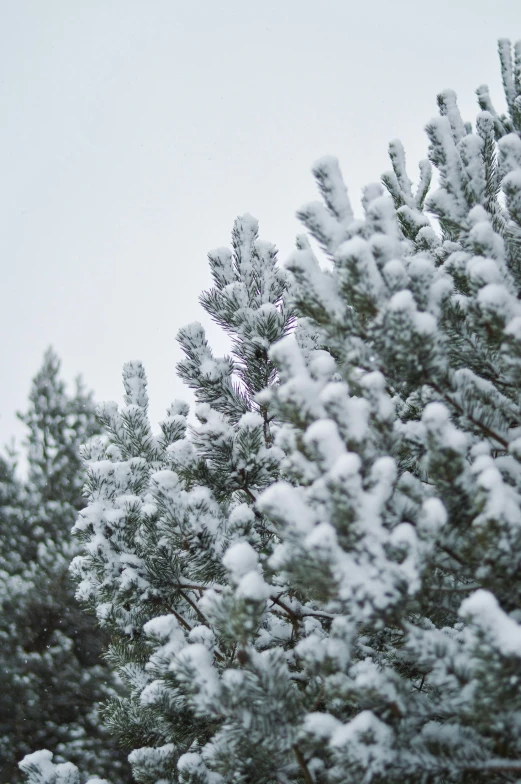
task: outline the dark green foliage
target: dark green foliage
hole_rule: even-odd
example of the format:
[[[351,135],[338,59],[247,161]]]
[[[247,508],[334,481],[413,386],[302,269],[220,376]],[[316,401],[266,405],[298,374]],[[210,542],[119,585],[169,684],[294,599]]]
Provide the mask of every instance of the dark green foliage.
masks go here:
[[[74,598],[74,586],[68,570],[75,549],[70,531],[78,511],[83,505],[82,488],[85,479],[79,454],[79,445],[95,433],[97,428],[92,399],[79,382],[73,395],[69,397],[59,376],[60,362],[50,349],[31,387],[29,409],[21,417],[29,431],[26,443],[28,467],[26,482],[16,480],[13,467],[3,458],[0,463],[0,780],[6,784],[20,779],[17,762],[36,747],[48,748],[59,758],[77,761],[86,770],[103,772],[117,781],[125,769],[124,760],[101,727],[97,705],[114,691],[113,678],[101,657],[105,640],[94,619],[84,613]]]

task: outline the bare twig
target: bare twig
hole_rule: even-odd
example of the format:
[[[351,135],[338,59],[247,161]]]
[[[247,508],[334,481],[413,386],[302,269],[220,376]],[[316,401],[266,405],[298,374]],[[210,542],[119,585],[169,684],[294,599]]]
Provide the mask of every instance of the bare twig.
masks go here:
[[[208,620],[196,604],[190,598],[184,591],[180,591],[180,594],[187,603],[191,606],[194,611],[198,616],[200,621],[204,624],[209,626]]]
[[[314,784],[314,781],[312,777],[302,753],[295,743],[292,747],[296,758],[303,775],[306,784]]]

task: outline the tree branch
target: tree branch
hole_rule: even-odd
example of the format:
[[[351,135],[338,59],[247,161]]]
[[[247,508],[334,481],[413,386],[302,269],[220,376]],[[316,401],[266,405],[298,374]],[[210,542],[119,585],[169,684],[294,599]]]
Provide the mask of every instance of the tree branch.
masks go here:
[[[300,750],[295,743],[292,747],[296,758],[300,768],[303,774],[304,780],[307,784],[314,784],[314,781],[308,768],[305,760]]]
[[[504,438],[483,423],[477,420],[465,411],[461,405],[448,394],[440,388],[436,382],[431,380],[427,382],[441,397],[458,411],[462,415],[479,428],[485,435],[501,444],[503,448],[508,449],[509,444]]]

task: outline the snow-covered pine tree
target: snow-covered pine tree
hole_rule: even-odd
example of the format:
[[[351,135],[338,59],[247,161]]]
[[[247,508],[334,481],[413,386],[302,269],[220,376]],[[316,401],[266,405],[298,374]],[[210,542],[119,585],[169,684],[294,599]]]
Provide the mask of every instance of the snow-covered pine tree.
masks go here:
[[[84,613],[74,597],[75,588],[68,571],[70,560],[79,548],[70,533],[78,510],[83,505],[81,491],[85,478],[79,454],[79,445],[96,432],[97,426],[92,399],[79,382],[74,393],[69,396],[59,376],[60,363],[55,353],[48,349],[41,368],[33,380],[28,411],[20,417],[28,427],[27,448],[27,481],[16,480],[13,464],[7,459],[1,462],[0,511],[0,781],[11,783],[19,778],[17,764],[28,751],[41,746],[52,749],[58,760],[69,759],[81,765],[83,769],[109,775],[117,781],[125,769],[124,757],[119,754],[107,733],[100,729],[97,704],[111,694],[111,675],[101,659],[102,643],[95,621]]]
[[[179,402],[172,405],[157,437],[152,434],[147,416],[146,378],[141,363],[131,362],[124,367],[125,407],[107,404],[98,411],[108,439],[94,439],[84,451],[89,470],[89,503],[75,526],[88,552],[73,563],[80,580],[79,597],[92,605],[112,639],[108,657],[128,686],[129,698],[113,700],[106,713],[109,725],[129,750],[134,774],[139,782],[176,781],[224,780],[216,773],[208,772],[207,763],[229,780],[238,765],[243,777],[252,780],[265,769],[270,777],[284,761],[285,733],[275,726],[267,736],[268,715],[261,734],[247,726],[245,712],[256,690],[267,694],[264,705],[271,715],[277,706],[268,696],[279,670],[287,666],[278,649],[271,656],[275,638],[290,639],[293,627],[284,611],[284,585],[273,590],[262,578],[263,565],[273,549],[273,533],[254,505],[260,492],[277,478],[282,453],[272,445],[273,423],[265,405],[256,401],[258,392],[274,383],[277,376],[268,351],[291,327],[293,317],[287,305],[287,276],[277,267],[275,246],[258,239],[257,222],[247,214],[234,223],[231,250],[221,248],[209,255],[214,286],[200,297],[204,310],[230,335],[231,356],[215,358],[199,323],[183,328],[178,337],[185,356],[177,371],[195,393],[197,422],[187,427],[188,406]],[[258,636],[258,655],[247,643]],[[38,758],[32,758],[33,775],[39,776]],[[241,689],[238,682],[241,677],[252,683]],[[283,725],[294,720],[291,712],[284,716]],[[273,592],[270,614],[265,599]]]
[[[521,620],[519,555],[521,542],[520,402],[521,320],[519,265],[521,258],[521,44],[499,43],[508,112],[498,116],[484,87],[477,90],[481,111],[474,130],[461,119],[453,92],[439,95],[440,116],[428,124],[430,162],[440,174],[438,188],[429,195],[431,164],[422,161],[419,188],[412,190],[400,143],[390,145],[393,171],[382,178],[392,198],[377,183],[364,189],[364,218],[355,219],[336,160],[319,160],[314,170],[325,204],[306,205],[299,216],[327,254],[332,268],[322,269],[303,236],[290,264],[295,280],[295,301],[303,320],[298,337],[280,340],[268,356],[279,368],[280,382],[255,398],[269,422],[269,452],[286,455],[256,483],[248,481],[227,496],[241,470],[226,471],[226,456],[234,453],[225,424],[242,426],[243,381],[234,387],[227,366],[216,362],[195,330],[185,331],[185,377],[196,386],[203,404],[199,426],[189,438],[169,439],[167,468],[152,475],[158,440],[134,435],[145,403],[137,366],[127,370],[128,407],[118,419],[111,408],[113,443],[98,466],[91,451],[92,503],[80,523],[92,555],[80,565],[84,591],[120,631],[120,650],[140,649],[124,662],[136,696],[126,712],[140,729],[132,759],[136,776],[145,783],[163,780],[196,784],[245,783],[486,784],[521,780],[520,697]],[[167,554],[154,560],[178,592],[164,602],[160,588],[154,613],[147,560],[149,530]],[[65,780],[65,772],[41,754],[26,761],[32,784]],[[118,452],[121,444],[140,445],[139,455]],[[133,530],[128,521],[134,508],[142,515]],[[216,288],[225,290],[231,279],[226,271]]]
[[[308,636],[302,630],[296,653],[307,712],[299,718],[299,741],[311,782],[515,782],[521,777],[521,698],[519,688],[521,657],[521,588],[519,562],[521,543],[521,400],[519,396],[521,321],[521,42],[515,46],[513,64],[510,43],[502,40],[499,47],[509,114],[498,117],[483,86],[477,90],[482,111],[473,130],[461,120],[454,94],[447,90],[438,97],[440,116],[428,123],[429,156],[439,175],[438,189],[429,194],[430,162],[421,162],[419,187],[414,191],[405,168],[405,155],[398,141],[389,146],[393,170],[382,178],[393,200],[376,184],[364,189],[364,219],[355,220],[336,160],[323,158],[313,169],[326,204],[306,205],[299,216],[332,261],[332,270],[321,270],[304,239],[290,262],[297,284],[298,311],[314,323],[321,349],[307,364],[295,341],[282,341],[272,352],[281,369],[281,385],[270,394],[287,426],[278,435],[287,455],[284,467],[292,484],[276,483],[257,502],[283,540],[270,562],[295,586],[297,598],[316,602],[317,609],[330,615]]]

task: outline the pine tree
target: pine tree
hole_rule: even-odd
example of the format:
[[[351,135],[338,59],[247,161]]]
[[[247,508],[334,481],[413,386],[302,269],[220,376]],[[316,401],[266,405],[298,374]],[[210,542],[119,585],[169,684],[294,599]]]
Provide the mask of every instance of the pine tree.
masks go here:
[[[518,207],[521,191],[521,44],[516,44],[514,66],[509,42],[499,42],[509,114],[498,117],[484,87],[478,90],[481,108],[474,131],[462,121],[452,91],[439,95],[440,117],[428,123],[429,156],[438,173],[438,188],[428,196],[430,164],[421,162],[419,187],[413,192],[400,143],[389,145],[393,171],[382,177],[393,201],[375,184],[364,190],[364,220],[355,221],[336,160],[319,160],[314,170],[325,203],[304,206],[299,216],[332,261],[332,271],[323,271],[304,240],[289,264],[296,278],[298,311],[314,323],[319,351],[307,364],[295,342],[283,341],[272,352],[281,369],[281,386],[271,393],[278,415],[286,421],[288,484],[277,483],[265,492],[257,504],[279,530],[282,543],[275,562],[300,595],[332,616],[296,645],[301,683],[306,685],[298,740],[311,782],[495,782],[520,780],[521,752],[518,730],[521,708],[517,686],[521,651],[519,556],[521,541],[519,356],[521,225]]]
[[[28,544],[22,520],[22,486],[16,475],[16,455],[13,448],[0,457],[0,569],[4,570],[8,568],[13,572],[23,569],[24,560],[28,550]],[[18,566],[13,565],[17,560]]]
[[[115,749],[106,732],[100,731],[97,704],[111,695],[111,675],[101,659],[103,643],[94,620],[83,612],[74,597],[74,585],[68,571],[70,561],[78,548],[70,533],[78,510],[84,505],[81,495],[84,478],[78,446],[94,434],[97,428],[92,399],[79,380],[74,395],[68,396],[59,375],[60,362],[53,351],[47,350],[40,370],[33,380],[28,411],[21,418],[28,428],[27,449],[28,478],[24,484],[15,478],[14,467],[4,460],[0,463],[3,481],[0,485],[0,570],[0,781],[11,782],[16,778],[17,762],[36,745],[52,749],[59,759],[71,759],[85,769],[109,774],[117,780],[124,768],[123,758]]]
[[[232,336],[234,359],[215,360],[199,327],[183,329],[181,375],[196,391],[198,425],[186,429],[184,406],[173,407],[158,438],[149,433],[143,369],[135,363],[125,368],[126,408],[104,407],[103,418],[111,442],[90,445],[90,504],[76,525],[89,550],[75,565],[83,598],[90,600],[113,634],[112,657],[132,689],[131,700],[111,706],[111,724],[131,745],[134,776],[144,784],[162,780],[192,784],[249,783],[491,784],[520,781],[521,765],[519,670],[521,653],[521,397],[521,44],[499,43],[508,113],[497,115],[485,86],[477,90],[480,109],[474,129],[461,118],[454,93],[446,91],[438,97],[440,116],[428,123],[429,159],[421,163],[418,188],[412,188],[400,142],[390,144],[391,172],[363,191],[363,219],[355,218],[336,159],[322,158],[313,169],[324,201],[304,206],[298,216],[331,263],[321,266],[306,235],[299,238],[289,266],[293,276],[290,298],[301,320],[294,336],[284,336],[292,324],[284,295],[252,308],[250,270],[271,273],[272,252],[263,258],[244,221],[234,233],[234,254],[211,254],[215,286],[202,302]],[[78,775],[39,753],[23,763],[33,784],[46,784]],[[270,314],[273,331],[252,330]],[[439,177],[431,191],[432,166]]]
[[[129,688],[130,697],[113,701],[106,712],[109,725],[132,752],[130,757],[137,780],[145,782],[175,778],[177,765],[193,766],[193,756],[182,753],[200,749],[222,725],[222,716],[196,695],[197,683],[209,678],[217,683],[221,674],[241,661],[248,636],[261,624],[267,628],[272,623],[289,635],[292,627],[275,616],[266,618],[265,601],[269,589],[262,577],[262,564],[272,551],[273,533],[254,507],[258,494],[277,477],[281,453],[272,443],[272,422],[265,404],[257,400],[257,394],[276,380],[276,371],[269,357],[270,347],[290,330],[293,317],[287,305],[287,276],[277,267],[275,247],[258,239],[256,220],[246,215],[234,222],[231,250],[219,249],[209,255],[214,284],[200,299],[205,310],[230,335],[231,355],[220,359],[213,356],[202,327],[196,323],[181,330],[178,337],[185,355],[178,373],[195,392],[197,423],[186,428],[187,405],[177,402],[171,407],[157,437],[152,434],[147,417],[146,379],[141,363],[131,362],[124,367],[125,407],[107,404],[99,412],[109,443],[94,438],[85,452],[89,470],[89,506],[81,513],[75,528],[86,545],[88,554],[75,560],[73,569],[81,579],[78,596],[92,605],[112,637],[109,658]],[[231,683],[227,690],[231,725],[220,728],[220,744],[237,732],[243,707],[235,703],[235,687]],[[259,748],[255,759],[244,763],[252,770],[266,762],[264,750]],[[233,551],[250,565],[246,570],[231,559]],[[277,652],[272,666],[282,666]]]

